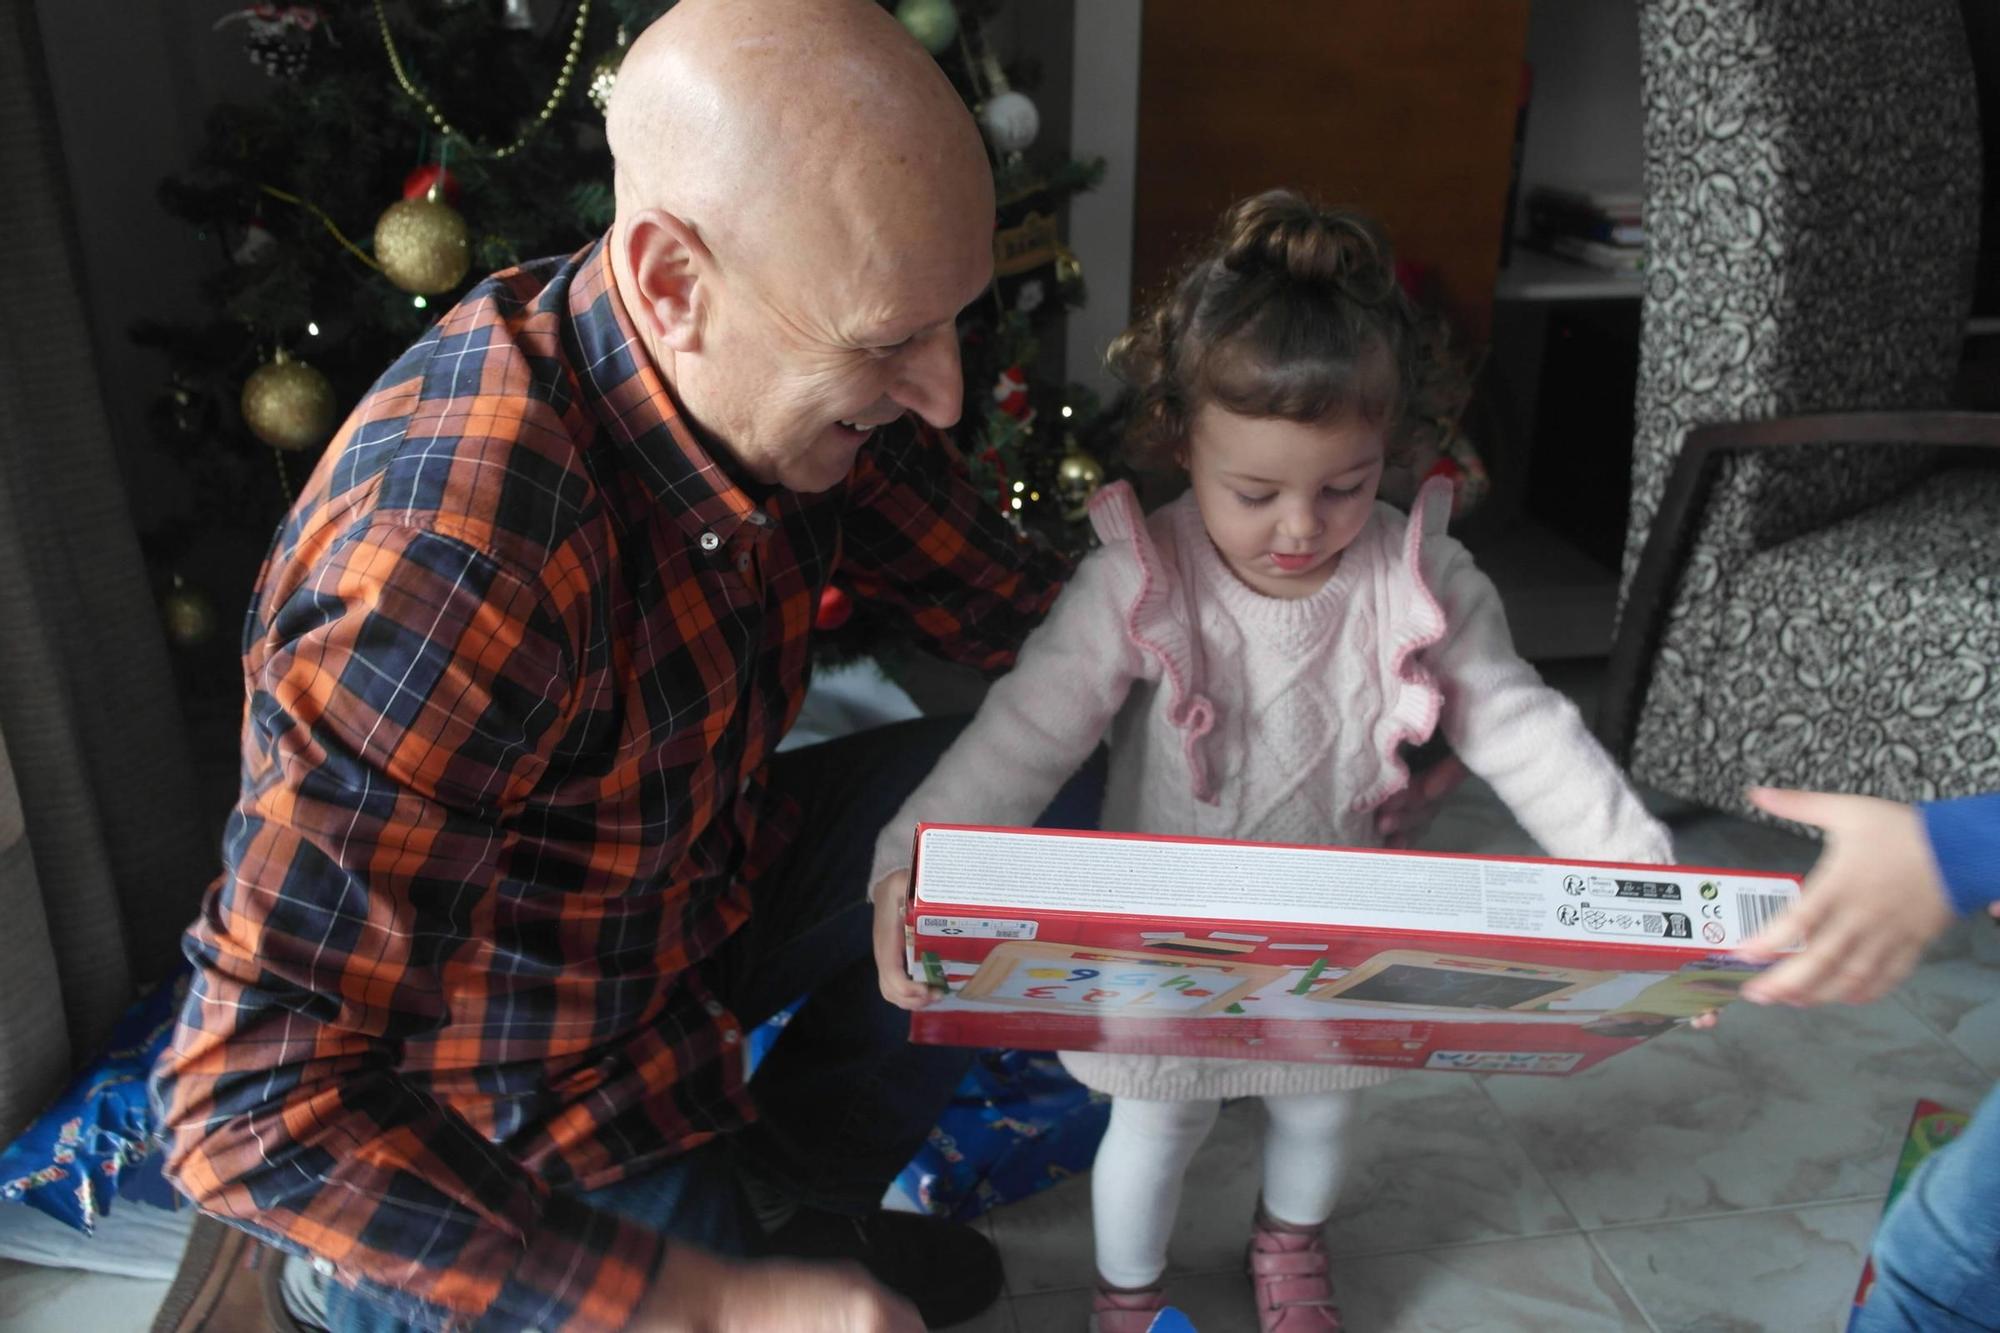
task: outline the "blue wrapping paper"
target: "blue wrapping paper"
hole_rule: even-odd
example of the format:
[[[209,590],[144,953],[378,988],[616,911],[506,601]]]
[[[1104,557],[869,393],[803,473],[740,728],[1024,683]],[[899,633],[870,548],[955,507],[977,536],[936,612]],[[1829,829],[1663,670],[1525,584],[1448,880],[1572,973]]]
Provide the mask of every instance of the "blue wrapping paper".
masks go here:
[[[898,1188],[924,1212],[958,1221],[966,1221],[1004,1203],[1017,1201],[1089,1168],[1109,1118],[1109,1099],[1078,1084],[1049,1052],[982,1051],[920,1151],[898,1177]]]
[[[164,1180],[154,1138],[155,1123],[147,1092],[148,1075],[169,1041],[189,977],[184,968],[173,981],[156,986],[129,1007],[115,1026],[105,1049],[72,1080],[52,1104],[0,1153],[0,1200],[28,1205],[89,1236],[117,1197],[169,1209],[180,1207],[180,1198]]]

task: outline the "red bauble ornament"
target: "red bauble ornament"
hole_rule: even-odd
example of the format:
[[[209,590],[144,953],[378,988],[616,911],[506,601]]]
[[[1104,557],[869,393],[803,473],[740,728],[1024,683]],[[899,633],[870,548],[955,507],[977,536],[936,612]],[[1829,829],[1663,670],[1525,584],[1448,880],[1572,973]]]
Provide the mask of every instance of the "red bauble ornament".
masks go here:
[[[853,613],[853,603],[851,598],[842,588],[830,584],[821,591],[814,619],[815,630],[829,632],[837,630],[847,623]]]
[[[404,178],[402,193],[405,200],[425,198],[435,185],[443,202],[456,206],[460,193],[460,187],[455,177],[441,164],[431,163],[416,168]]]

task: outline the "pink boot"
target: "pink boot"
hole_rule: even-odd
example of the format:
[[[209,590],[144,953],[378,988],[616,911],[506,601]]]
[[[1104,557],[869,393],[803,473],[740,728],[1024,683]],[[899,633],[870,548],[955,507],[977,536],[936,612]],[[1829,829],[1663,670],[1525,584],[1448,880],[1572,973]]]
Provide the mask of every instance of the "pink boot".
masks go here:
[[[1298,1227],[1274,1219],[1259,1206],[1248,1254],[1248,1267],[1262,1333],[1340,1333],[1344,1325],[1334,1298],[1328,1259],[1318,1226]]]
[[[1159,1311],[1165,1308],[1163,1292],[1159,1285],[1137,1290],[1126,1290],[1107,1287],[1100,1281],[1094,1293],[1089,1325],[1090,1333],[1146,1333]]]

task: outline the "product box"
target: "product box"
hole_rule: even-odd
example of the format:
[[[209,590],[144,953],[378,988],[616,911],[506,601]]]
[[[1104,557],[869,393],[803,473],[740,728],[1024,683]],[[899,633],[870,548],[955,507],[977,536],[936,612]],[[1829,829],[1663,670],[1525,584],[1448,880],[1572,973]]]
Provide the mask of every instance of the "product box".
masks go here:
[[[913,1014],[912,1038],[919,1043],[1253,1058],[1483,1072],[1569,1075],[1728,1002],[1754,969],[1727,954],[1798,899],[1797,877],[1763,872],[1395,851],[1322,848],[1077,832],[926,825],[918,829],[907,940],[910,974],[950,994]]]

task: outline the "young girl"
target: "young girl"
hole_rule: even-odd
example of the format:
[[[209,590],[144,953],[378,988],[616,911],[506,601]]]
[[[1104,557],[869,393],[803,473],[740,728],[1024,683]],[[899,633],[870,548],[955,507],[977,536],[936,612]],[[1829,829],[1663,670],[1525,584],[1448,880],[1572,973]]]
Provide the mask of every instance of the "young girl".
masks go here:
[[[1112,365],[1137,393],[1129,441],[1141,461],[1184,470],[1189,492],[1145,518],[1126,485],[1105,487],[1090,508],[1101,541],[966,731],[879,838],[873,885],[883,992],[893,1003],[919,1008],[931,993],[903,973],[902,925],[915,825],[922,820],[1028,825],[1108,731],[1112,753],[1102,826],[1110,830],[1345,846],[1379,845],[1370,812],[1409,782],[1400,750],[1439,729],[1550,854],[1654,863],[1670,860],[1669,842],[1567,702],[1514,653],[1495,589],[1442,529],[1451,499],[1447,482],[1424,488],[1409,518],[1374,499],[1383,470],[1451,415],[1458,389],[1437,337],[1396,284],[1389,248],[1367,221],[1276,190],[1239,203],[1169,297],[1113,345]],[[1268,1108],[1261,1200],[1252,1224],[1248,1261],[1263,1330],[1339,1329],[1320,1229],[1334,1208],[1355,1089],[1390,1078],[1382,1069],[1233,1060],[1064,1053],[1070,1071],[1114,1100],[1092,1177],[1098,1283],[1091,1326],[1102,1333],[1144,1330],[1155,1312],[1184,1170],[1228,1097],[1259,1095]]]

